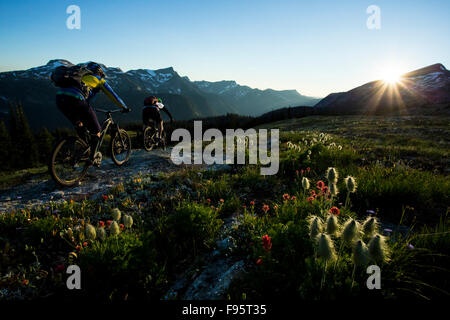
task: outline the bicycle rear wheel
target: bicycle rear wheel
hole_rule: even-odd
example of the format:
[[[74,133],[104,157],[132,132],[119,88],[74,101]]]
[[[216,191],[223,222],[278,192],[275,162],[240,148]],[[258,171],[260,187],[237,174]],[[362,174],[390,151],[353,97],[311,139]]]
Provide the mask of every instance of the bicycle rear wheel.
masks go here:
[[[120,129],[114,136],[111,141],[111,153],[112,159],[116,165],[120,166],[128,160],[130,156],[131,148],[131,139],[126,130]]]
[[[85,142],[80,139],[73,137],[69,137],[61,140],[54,148],[50,159],[49,170],[50,174],[54,180],[54,181],[63,186],[69,187],[78,183],[86,174],[89,167],[88,163],[90,148]]]
[[[144,130],[143,139],[144,149],[147,151],[151,151],[156,145],[156,140],[155,142],[156,135],[156,131],[154,127],[153,126],[149,126]]]

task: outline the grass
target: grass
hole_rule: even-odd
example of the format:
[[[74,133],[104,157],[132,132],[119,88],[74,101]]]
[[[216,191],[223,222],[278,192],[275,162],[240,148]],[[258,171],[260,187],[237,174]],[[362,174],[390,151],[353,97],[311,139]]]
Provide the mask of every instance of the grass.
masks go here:
[[[430,300],[449,297],[449,282],[450,223],[448,215],[450,188],[446,163],[448,154],[448,119],[406,118],[309,117],[267,125],[281,128],[280,172],[273,176],[260,176],[259,165],[235,166],[228,170],[182,169],[174,172],[155,175],[141,174],[113,187],[97,200],[50,202],[39,208],[18,210],[0,215],[0,299],[41,298],[55,299],[77,295],[98,300],[144,300],[161,299],[180,274],[195,275],[205,266],[206,257],[216,249],[216,240],[228,235],[236,247],[228,253],[230,259],[245,261],[246,272],[234,281],[226,293],[232,300],[293,298],[302,299],[405,299]],[[385,237],[388,255],[380,260],[373,250],[365,263],[355,266],[352,243],[344,244],[342,232],[347,219],[355,219],[361,224],[374,213],[379,222],[375,234],[357,233],[353,240],[360,238],[368,247],[377,233]],[[328,219],[332,206],[340,227],[339,232],[329,234],[337,260],[327,261],[310,230],[311,217],[317,216],[323,221]],[[74,293],[66,291],[63,271],[70,263],[82,267],[85,282],[81,292]],[[382,290],[367,290],[367,264],[378,264],[382,270]],[[339,192],[333,196],[316,186],[321,181],[330,188],[326,175],[327,167],[335,167],[339,174],[337,185]],[[133,217],[133,226],[120,226],[118,235],[107,225],[112,222],[112,208],[118,208],[122,213],[118,223],[125,224],[124,215]],[[356,192],[348,193],[344,180],[347,175],[353,176],[357,184]],[[96,239],[87,239],[86,226],[90,224],[97,229]],[[310,190],[302,188],[302,178],[310,179]],[[225,229],[224,224],[230,217],[234,222]],[[321,231],[327,233],[325,224]]]

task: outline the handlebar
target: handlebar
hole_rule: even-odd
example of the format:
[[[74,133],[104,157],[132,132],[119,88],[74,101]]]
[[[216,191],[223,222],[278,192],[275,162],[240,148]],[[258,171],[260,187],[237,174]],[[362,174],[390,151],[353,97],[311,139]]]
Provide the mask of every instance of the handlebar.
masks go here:
[[[109,114],[120,112],[123,112],[124,110],[128,110],[127,112],[131,111],[131,109],[127,108],[129,109],[122,109],[110,110],[106,110],[97,108],[93,109],[97,112],[108,113],[106,114],[110,113]]]

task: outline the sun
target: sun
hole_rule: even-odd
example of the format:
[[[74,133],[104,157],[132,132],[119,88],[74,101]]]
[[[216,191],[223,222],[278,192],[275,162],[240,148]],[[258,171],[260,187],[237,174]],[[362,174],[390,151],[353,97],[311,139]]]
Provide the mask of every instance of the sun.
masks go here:
[[[400,79],[400,73],[398,73],[393,71],[391,72],[387,72],[383,77],[383,81],[387,83],[388,84],[396,84]]]
[[[386,84],[393,85],[398,83],[401,79],[401,75],[403,74],[403,70],[400,68],[394,65],[389,65],[391,66],[386,66],[380,73],[381,78]]]

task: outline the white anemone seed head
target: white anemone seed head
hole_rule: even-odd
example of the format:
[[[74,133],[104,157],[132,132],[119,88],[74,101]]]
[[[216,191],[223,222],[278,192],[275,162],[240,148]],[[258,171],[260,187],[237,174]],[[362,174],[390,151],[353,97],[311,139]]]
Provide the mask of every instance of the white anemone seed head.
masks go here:
[[[120,229],[118,223],[115,221],[113,221],[110,226],[110,231],[111,235],[115,235],[114,236],[119,234],[120,233]]]
[[[335,260],[336,259],[336,255],[333,242],[329,235],[328,235],[324,233],[319,233],[316,238],[316,242],[317,250],[318,255],[325,261]]]
[[[310,183],[308,179],[309,178],[303,177],[302,180],[302,186],[304,190],[308,190],[310,187]]]
[[[330,194],[333,196],[338,196],[336,195],[340,192],[339,191],[336,184],[335,183],[331,183],[329,189]]]
[[[362,229],[362,230],[364,234],[366,237],[370,237],[377,232],[378,226],[377,221],[375,217],[369,217],[363,222]]]
[[[358,236],[360,231],[360,227],[358,222],[351,218],[344,223],[344,228],[342,234],[342,240],[347,244],[351,244]]]
[[[96,236],[96,232],[95,227],[90,224],[87,224],[85,228],[85,233],[86,239],[91,240],[95,240]]]
[[[127,228],[131,228],[133,224],[133,220],[131,216],[129,215],[124,215],[123,219],[124,225]]]
[[[373,236],[369,242],[368,247],[369,255],[372,260],[379,263],[383,263],[389,261],[389,251],[386,242],[386,238],[381,235],[377,234]]]
[[[114,208],[113,210],[112,208],[112,216],[115,221],[119,221],[121,217],[121,212],[118,208]]]
[[[329,183],[333,183],[336,184],[338,180],[338,174],[337,170],[333,167],[329,167],[327,170],[326,174],[327,180],[328,178]]]
[[[320,232],[321,234],[322,228],[322,221],[319,217],[315,216],[311,216],[309,222],[310,222],[309,227],[310,231],[310,235],[311,239],[315,239]]]
[[[106,237],[106,233],[105,228],[101,227],[103,228],[97,228],[97,234],[99,239],[104,240]]]
[[[355,180],[352,176],[348,176],[344,179],[346,186],[347,190],[351,193],[357,192],[356,191],[357,185]]]
[[[353,246],[353,254],[352,258],[353,262],[356,266],[364,266],[368,264],[369,260],[369,255],[368,248],[365,243],[361,240],[356,240]]]
[[[333,235],[339,230],[339,226],[337,217],[335,215],[331,214],[329,215],[328,216],[326,222],[326,230],[329,235]]]

